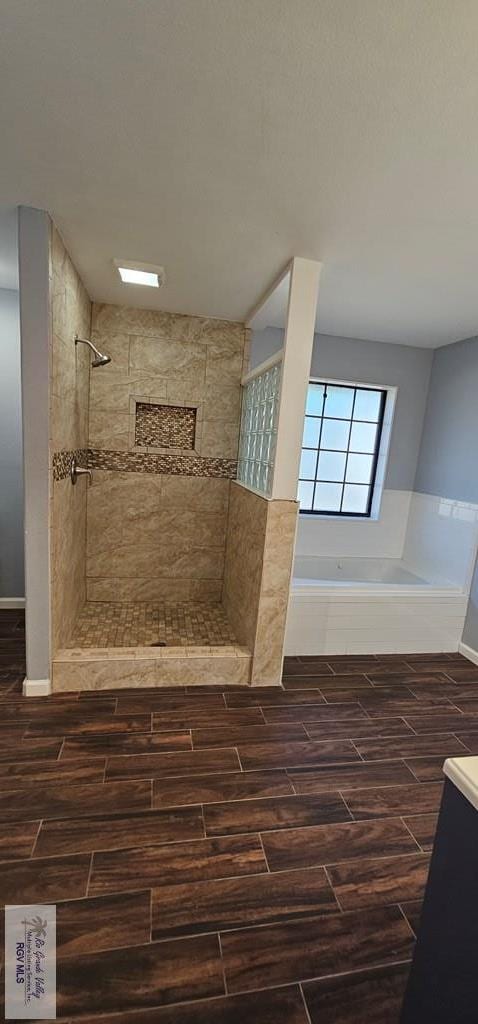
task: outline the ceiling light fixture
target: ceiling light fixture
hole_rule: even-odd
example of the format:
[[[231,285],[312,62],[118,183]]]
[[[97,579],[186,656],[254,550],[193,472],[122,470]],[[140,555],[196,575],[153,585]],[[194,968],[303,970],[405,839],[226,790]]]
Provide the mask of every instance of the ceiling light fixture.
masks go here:
[[[144,263],[115,259],[114,264],[117,269],[123,283],[160,288],[165,282],[165,272],[163,267]]]

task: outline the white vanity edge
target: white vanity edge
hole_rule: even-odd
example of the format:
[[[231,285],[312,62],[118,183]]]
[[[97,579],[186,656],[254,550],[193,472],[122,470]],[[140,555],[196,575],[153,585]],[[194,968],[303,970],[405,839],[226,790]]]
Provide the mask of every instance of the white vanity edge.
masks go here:
[[[478,811],[478,756],[466,756],[450,758],[445,761],[443,769],[444,773],[462,794],[472,805]]]

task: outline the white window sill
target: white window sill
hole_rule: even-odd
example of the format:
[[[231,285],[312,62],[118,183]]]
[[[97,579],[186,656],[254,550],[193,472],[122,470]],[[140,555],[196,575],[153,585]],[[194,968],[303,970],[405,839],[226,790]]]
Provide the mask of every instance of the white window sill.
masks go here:
[[[381,516],[372,514],[369,516],[359,516],[349,515],[345,516],[339,515],[331,515],[308,513],[299,511],[299,516],[306,520],[326,522],[357,523],[357,522],[366,523],[377,523]]]

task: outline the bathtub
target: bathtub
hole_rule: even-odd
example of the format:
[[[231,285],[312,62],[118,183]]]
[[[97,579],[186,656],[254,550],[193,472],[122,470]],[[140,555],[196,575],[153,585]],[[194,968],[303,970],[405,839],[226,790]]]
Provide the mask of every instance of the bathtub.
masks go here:
[[[373,558],[349,558],[341,559],[317,556],[297,556],[294,565],[294,581],[297,585],[313,583],[329,583],[338,584],[342,587],[358,583],[365,583],[373,586],[378,585],[392,585],[431,586],[429,582],[404,567],[399,559]]]
[[[339,558],[297,555],[295,560],[286,632],[285,653],[290,655],[311,654],[415,653],[459,650],[467,604],[467,592],[457,585],[438,577],[426,579],[399,559],[387,558]]]

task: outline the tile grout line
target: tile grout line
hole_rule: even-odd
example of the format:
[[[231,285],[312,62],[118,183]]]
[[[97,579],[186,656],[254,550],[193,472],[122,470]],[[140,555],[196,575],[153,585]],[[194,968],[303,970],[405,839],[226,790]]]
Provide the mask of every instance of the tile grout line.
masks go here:
[[[43,819],[40,819],[36,835],[33,842],[29,857],[29,859],[33,859],[35,851],[39,837],[43,822]]]
[[[269,863],[264,846],[262,835],[262,834],[259,830],[258,835],[259,841],[261,846],[266,866],[268,874],[274,873],[271,870]]]
[[[303,982],[299,982],[299,992],[300,992],[304,1008],[307,1021],[307,1024],[312,1024],[312,1021],[309,1012],[303,987]]]
[[[337,894],[334,886],[332,882],[330,877],[329,870],[330,864],[329,866],[323,865],[323,869],[326,876],[327,881],[330,887],[332,893],[337,903],[340,913],[344,914],[344,909]]]
[[[354,740],[350,739],[349,742],[351,743],[359,757],[362,762],[366,763],[366,759],[360,752]]]
[[[353,822],[360,822],[361,819],[356,819],[355,816],[351,810],[344,795],[343,791],[339,790],[339,794],[344,803],[345,806]]]
[[[90,856],[90,861],[88,875],[85,889],[84,898],[89,897],[89,891],[91,882],[91,878],[93,870],[94,851],[91,851]]]
[[[471,751],[469,747],[467,747],[463,740],[462,741],[456,733],[452,733],[449,735],[452,735],[457,741],[457,742],[462,744],[466,753],[471,754]],[[477,740],[478,738],[478,729],[477,731]],[[478,721],[477,724],[478,726]]]
[[[221,934],[219,930],[213,934],[217,934],[222,973],[223,977],[224,992],[226,996],[229,994],[227,985],[226,968],[223,953],[222,947]]]
[[[246,770],[244,768],[242,760],[240,754],[238,745],[237,747],[231,748],[235,750],[238,760],[240,768],[240,772],[243,774],[246,774]]]
[[[406,924],[412,935],[415,940],[416,940],[417,936],[410,923],[404,911],[401,903],[396,903],[398,904],[395,904],[398,908],[404,919]]]
[[[401,815],[400,820],[409,833],[413,841],[414,841],[420,852],[425,852],[422,847],[407,824],[403,815]],[[416,816],[421,816],[420,814]],[[412,816],[414,815],[409,815]]]

